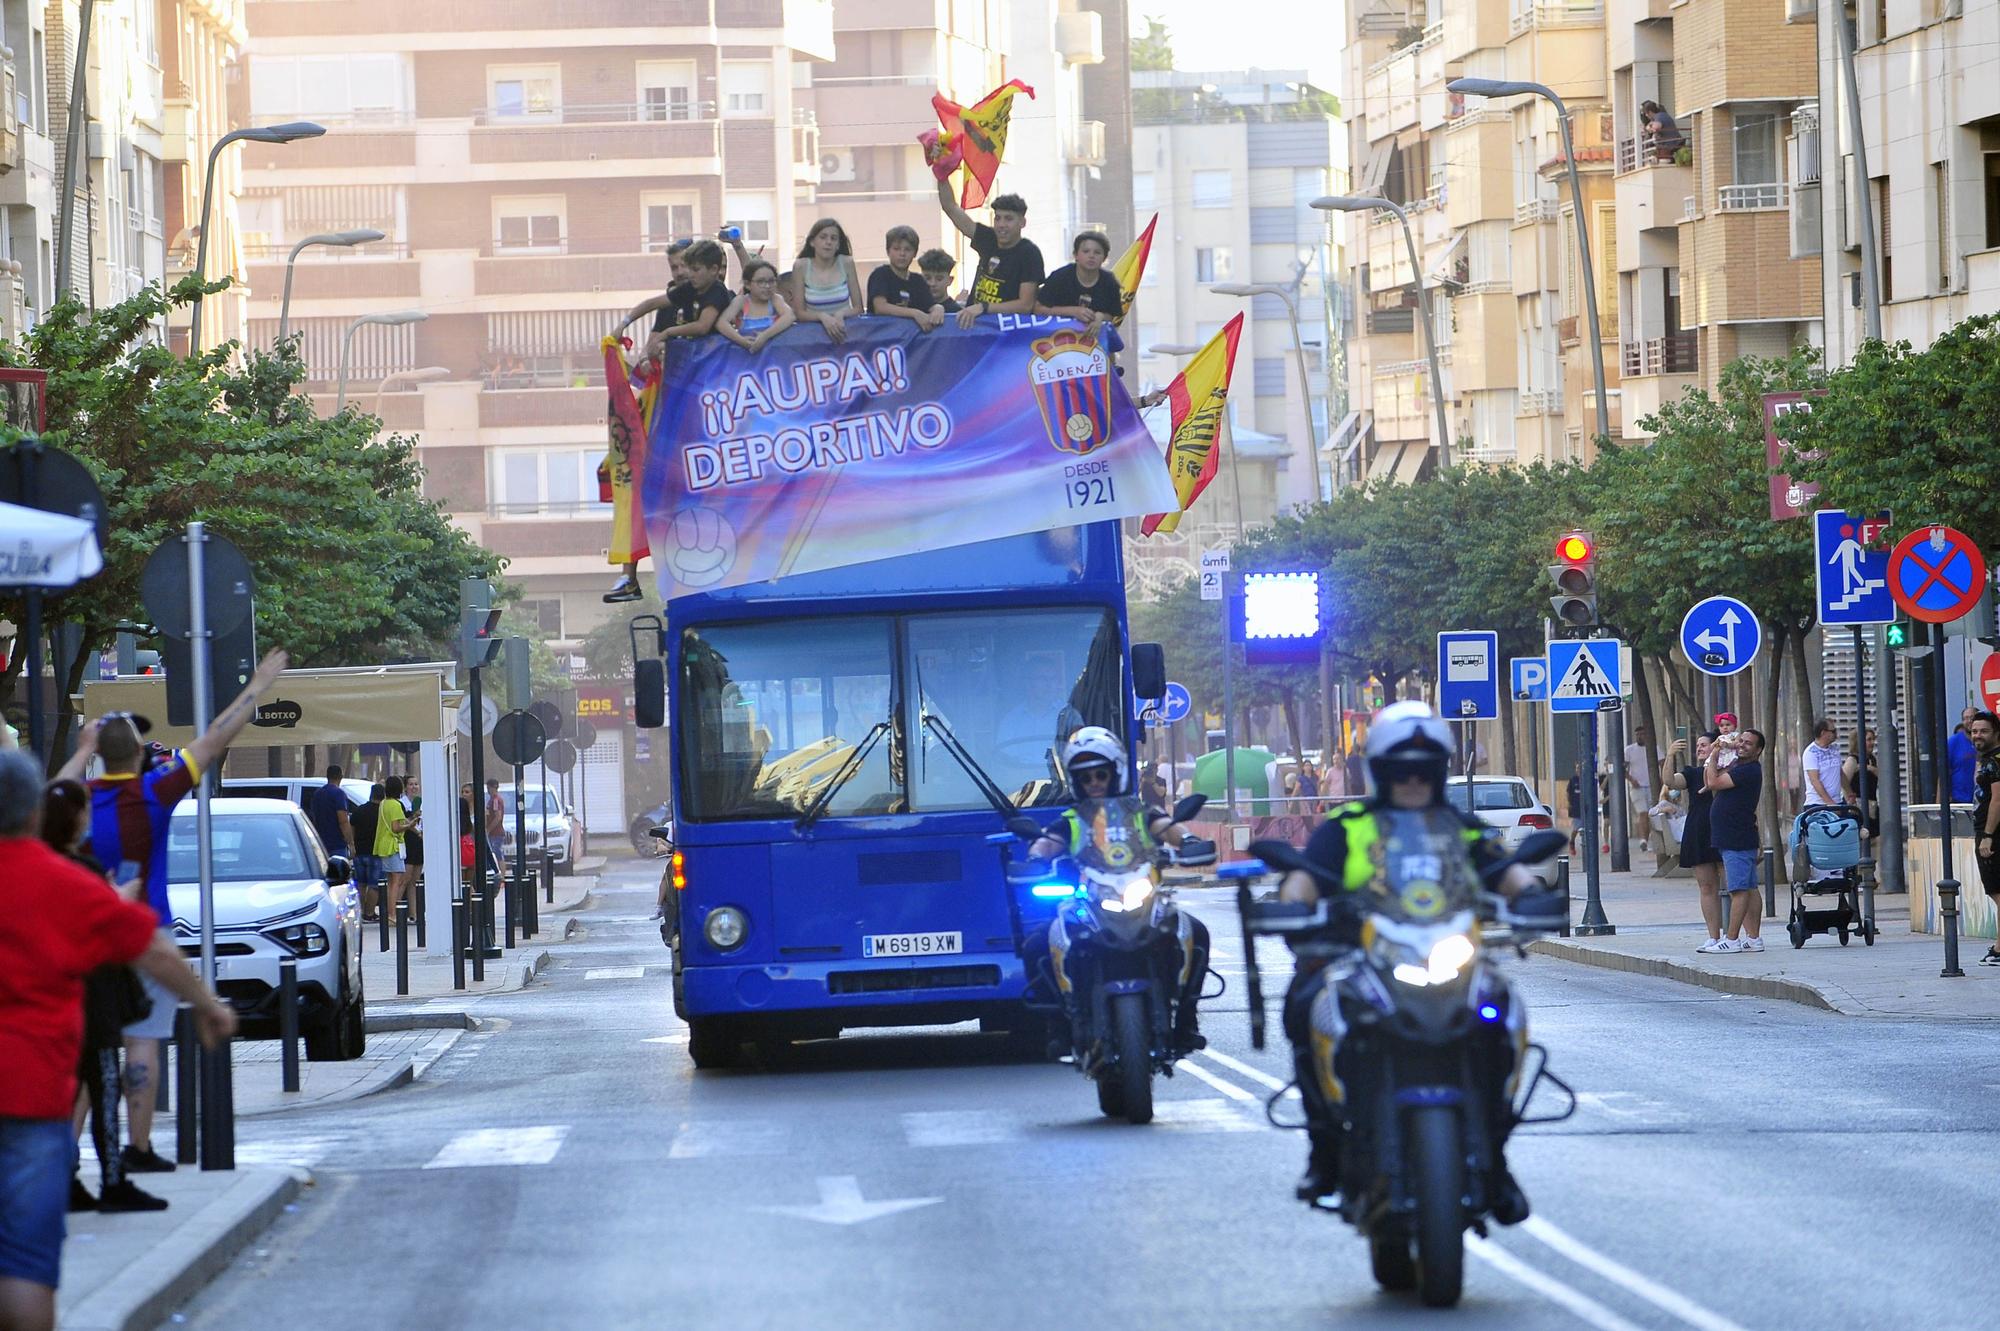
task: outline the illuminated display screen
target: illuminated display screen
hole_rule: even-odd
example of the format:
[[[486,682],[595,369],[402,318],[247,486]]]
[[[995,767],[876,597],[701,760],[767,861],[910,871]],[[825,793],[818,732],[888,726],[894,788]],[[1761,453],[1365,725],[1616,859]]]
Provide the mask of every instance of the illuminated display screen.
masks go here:
[[[1319,574],[1311,572],[1289,573],[1251,573],[1244,576],[1242,592],[1245,641],[1316,639],[1322,634]]]

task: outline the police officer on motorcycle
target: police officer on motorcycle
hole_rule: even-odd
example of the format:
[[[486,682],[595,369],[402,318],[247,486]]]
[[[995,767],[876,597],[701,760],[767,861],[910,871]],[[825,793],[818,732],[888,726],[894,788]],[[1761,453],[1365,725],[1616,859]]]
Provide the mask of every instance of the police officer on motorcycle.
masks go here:
[[[1449,727],[1422,702],[1395,702],[1378,713],[1369,731],[1366,753],[1373,794],[1330,811],[1281,882],[1280,899],[1303,903],[1352,900],[1357,894],[1387,889],[1386,843],[1395,838],[1457,846],[1475,873],[1506,857],[1484,825],[1446,803],[1445,784],[1453,742]],[[1328,980],[1326,963],[1309,964],[1303,957],[1285,999],[1285,1026],[1293,1042],[1299,1084],[1307,1112],[1311,1155],[1297,1194],[1308,1201],[1337,1191],[1344,1129],[1341,1110],[1322,1087],[1313,1050],[1314,1037],[1332,1041],[1335,1066],[1342,1057],[1338,1035],[1313,1030],[1309,1013]],[[1492,1214],[1503,1224],[1516,1224],[1529,1215],[1529,1202],[1507,1169],[1503,1147],[1514,1121],[1509,1090],[1517,1058],[1517,1039],[1525,1041],[1525,1016],[1517,996],[1508,1004],[1513,1028],[1486,1026],[1475,1062],[1491,1111],[1496,1163],[1491,1180]],[[1491,887],[1510,899],[1536,883],[1526,869],[1514,864]],[[1357,915],[1339,911],[1334,928],[1334,943],[1358,946]]]
[[[1063,764],[1073,796],[1079,800],[1110,800],[1127,793],[1127,755],[1117,736],[1104,727],[1087,726],[1074,731],[1064,747]],[[1175,1036],[1176,1046],[1186,1053],[1206,1046],[1206,1040],[1199,1033],[1196,1009],[1208,970],[1211,937],[1205,924],[1183,909],[1179,913],[1189,924],[1189,941],[1179,969],[1183,976]],[[1083,847],[1087,830],[1075,806],[1064,811],[1064,831],[1053,828],[1032,844],[1030,854],[1045,859],[1078,853]],[[1147,807],[1143,811],[1146,833],[1156,844],[1178,847],[1192,835],[1165,810]],[[1048,941],[1046,935],[1032,939],[1031,980],[1048,959]]]

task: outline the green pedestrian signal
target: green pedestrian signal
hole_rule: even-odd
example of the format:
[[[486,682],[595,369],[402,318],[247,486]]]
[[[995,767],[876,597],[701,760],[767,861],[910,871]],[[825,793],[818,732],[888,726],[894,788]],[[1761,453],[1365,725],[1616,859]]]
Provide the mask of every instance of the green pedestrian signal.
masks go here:
[[[1897,620],[1884,625],[1884,641],[1887,648],[1894,650],[1905,648],[1908,641],[1908,625],[1905,621]]]

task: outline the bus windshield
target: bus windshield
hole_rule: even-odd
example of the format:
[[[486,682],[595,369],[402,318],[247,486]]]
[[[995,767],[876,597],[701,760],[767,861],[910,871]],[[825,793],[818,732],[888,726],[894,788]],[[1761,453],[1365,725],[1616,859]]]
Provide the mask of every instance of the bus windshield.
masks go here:
[[[1057,758],[1062,738],[1081,725],[1102,725],[1121,735],[1125,687],[1116,618],[1106,608],[1062,608],[703,625],[684,630],[682,679],[676,697],[686,815],[699,820],[795,818],[803,814],[880,722],[892,727],[831,798],[826,817],[954,811],[988,807],[971,775],[950,755],[924,717],[944,725],[1002,790],[1023,804],[1050,804],[1064,799]]]

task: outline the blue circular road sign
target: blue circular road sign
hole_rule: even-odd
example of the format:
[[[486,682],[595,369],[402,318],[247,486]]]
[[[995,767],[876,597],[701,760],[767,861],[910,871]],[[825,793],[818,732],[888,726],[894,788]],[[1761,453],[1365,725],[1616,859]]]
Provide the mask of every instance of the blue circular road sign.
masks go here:
[[[1761,626],[1753,611],[1743,602],[1726,596],[1712,596],[1696,604],[1686,615],[1681,626],[1680,641],[1685,656],[1696,669],[1713,676],[1731,676],[1745,669],[1755,657],[1761,644]]]
[[[1191,696],[1184,685],[1170,681],[1155,708],[1155,716],[1161,723],[1172,724],[1183,719],[1191,712]]]

